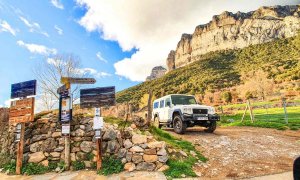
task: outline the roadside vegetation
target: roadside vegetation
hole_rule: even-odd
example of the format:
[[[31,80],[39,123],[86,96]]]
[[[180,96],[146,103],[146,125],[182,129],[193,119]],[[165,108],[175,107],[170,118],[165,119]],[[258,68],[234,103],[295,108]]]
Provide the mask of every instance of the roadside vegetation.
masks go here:
[[[287,107],[288,117],[288,123],[286,123],[283,108],[269,108],[267,109],[263,108],[257,109],[253,109],[254,119],[254,123],[252,123],[249,114],[249,110],[248,112],[245,116],[245,118],[243,122],[241,122],[242,117],[244,112],[244,110],[236,110],[234,114],[226,114],[221,117],[221,121],[220,124],[224,126],[251,126],[255,127],[272,128],[280,130],[285,130],[287,129],[296,130],[300,129],[300,115],[299,106],[295,106],[297,107]],[[231,105],[231,107],[233,106],[235,105]]]
[[[206,96],[210,93],[218,91],[226,91],[230,88],[233,88],[247,83],[250,77],[260,72],[267,78],[266,82],[271,85],[299,81],[300,77],[300,35],[291,38],[274,40],[272,42],[250,46],[242,49],[221,51],[208,53],[197,57],[197,61],[183,67],[171,71],[161,78],[150,81],[147,81],[117,93],[117,102],[121,103],[125,102],[129,102],[137,107],[142,97],[151,90],[153,91],[153,96],[157,98],[169,94],[179,93],[186,94],[193,94],[201,96]],[[246,92],[246,86],[243,90],[244,94],[242,94],[237,91],[235,92],[239,98],[245,99],[255,95],[255,92]],[[230,94],[224,94],[224,101],[228,101],[231,99]],[[300,87],[295,85],[294,87],[289,87],[289,90],[299,91]],[[276,92],[282,91],[284,89],[277,88]],[[282,86],[282,88],[286,88],[286,86]]]
[[[168,167],[170,168],[168,170],[164,171],[165,175],[169,178],[180,178],[186,176],[191,177],[195,177],[197,176],[193,170],[193,166],[196,162],[200,161],[202,162],[206,162],[207,160],[195,147],[192,143],[184,140],[179,139],[175,137],[163,130],[154,127],[150,127],[150,131],[155,138],[159,140],[164,141],[171,147],[178,150],[183,151],[187,154],[187,157],[183,159],[178,159],[178,157],[173,157],[171,156],[167,162]]]

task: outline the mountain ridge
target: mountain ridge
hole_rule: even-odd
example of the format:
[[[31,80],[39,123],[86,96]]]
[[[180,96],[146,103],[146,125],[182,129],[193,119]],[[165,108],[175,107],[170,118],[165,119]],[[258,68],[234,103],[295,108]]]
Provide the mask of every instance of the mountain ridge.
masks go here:
[[[230,49],[237,49],[246,47],[250,45],[266,43],[274,40],[274,39],[291,37],[296,35],[300,28],[300,5],[291,5],[289,6],[275,6],[267,7],[265,6],[253,11],[245,13],[241,12],[233,13],[226,11],[219,15],[215,15],[209,23],[196,26],[193,34],[189,34],[183,33],[179,42],[178,42],[175,50],[171,50],[167,57],[166,62],[169,71],[173,70],[179,67],[181,67],[198,60],[197,56],[215,51]]]

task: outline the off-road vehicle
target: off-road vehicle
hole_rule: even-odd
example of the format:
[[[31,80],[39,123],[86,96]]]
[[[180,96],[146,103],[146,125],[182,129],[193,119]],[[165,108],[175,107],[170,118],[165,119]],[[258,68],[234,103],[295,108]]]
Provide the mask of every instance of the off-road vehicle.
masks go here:
[[[220,117],[215,113],[215,109],[210,106],[201,105],[197,103],[195,97],[191,95],[175,94],[171,94],[173,95],[168,95],[155,100],[153,103],[152,122],[154,126],[160,128],[164,125],[173,128],[176,133],[183,134],[187,127],[192,127],[196,125],[208,128],[204,131],[212,133],[216,128],[216,121],[220,120]]]

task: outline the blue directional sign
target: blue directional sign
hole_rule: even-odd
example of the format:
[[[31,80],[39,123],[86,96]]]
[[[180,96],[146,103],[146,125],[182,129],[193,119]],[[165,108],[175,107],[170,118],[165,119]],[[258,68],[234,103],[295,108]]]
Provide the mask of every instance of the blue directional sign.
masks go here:
[[[36,80],[30,80],[32,81],[27,81],[19,83],[13,84],[12,83],[11,90],[11,99],[23,97],[34,95],[36,95]]]

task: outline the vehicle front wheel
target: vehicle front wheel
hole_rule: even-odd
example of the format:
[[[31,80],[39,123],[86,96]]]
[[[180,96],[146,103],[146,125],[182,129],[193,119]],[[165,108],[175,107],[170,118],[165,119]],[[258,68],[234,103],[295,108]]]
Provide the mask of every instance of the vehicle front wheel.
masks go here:
[[[210,121],[210,124],[205,131],[205,132],[212,133],[214,132],[217,126],[217,125],[216,121]]]
[[[188,125],[184,122],[182,120],[180,116],[181,115],[176,115],[173,120],[173,127],[175,132],[179,134],[184,134],[186,130],[187,126]]]

